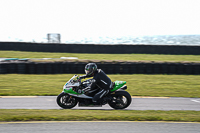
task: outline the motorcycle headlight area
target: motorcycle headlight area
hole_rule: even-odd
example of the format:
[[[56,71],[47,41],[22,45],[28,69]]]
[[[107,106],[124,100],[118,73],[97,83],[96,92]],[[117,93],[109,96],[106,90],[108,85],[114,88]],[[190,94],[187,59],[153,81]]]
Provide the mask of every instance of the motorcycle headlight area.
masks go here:
[[[75,91],[77,87],[66,87],[63,89],[70,91],[68,90],[72,90]]]
[[[65,87],[66,91],[67,90],[73,89],[73,87]]]

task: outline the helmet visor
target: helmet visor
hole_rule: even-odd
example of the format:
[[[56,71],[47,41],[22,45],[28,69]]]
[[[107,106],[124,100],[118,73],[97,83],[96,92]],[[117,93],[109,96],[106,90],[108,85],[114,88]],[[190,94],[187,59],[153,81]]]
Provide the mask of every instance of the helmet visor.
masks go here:
[[[89,75],[90,73],[90,71],[89,70],[85,70],[86,75]]]

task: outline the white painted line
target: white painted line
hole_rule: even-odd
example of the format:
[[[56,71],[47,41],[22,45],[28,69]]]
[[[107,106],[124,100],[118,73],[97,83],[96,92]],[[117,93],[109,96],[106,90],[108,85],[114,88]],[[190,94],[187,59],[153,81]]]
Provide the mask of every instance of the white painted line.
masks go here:
[[[26,123],[87,123],[85,122],[90,123],[106,123],[110,122],[117,123],[123,122],[124,123],[128,122],[131,123],[139,123],[137,122],[142,123],[147,123],[145,122],[155,123],[196,123],[200,124],[200,122],[182,122],[176,121],[178,122],[174,121],[15,121],[17,122],[13,121],[15,122],[0,122],[0,124],[8,124],[23,123],[21,124]]]
[[[39,96],[37,96],[0,96],[0,98],[35,98]]]
[[[196,100],[190,100],[194,102],[200,103],[200,99]]]
[[[171,97],[157,97],[145,96],[130,96],[133,98],[157,98],[160,99],[158,98],[162,99],[166,99]]]
[[[37,96],[0,96],[0,98],[35,98],[39,96]],[[157,97],[143,96],[130,96],[133,98],[151,98],[162,99],[166,99],[171,97]]]

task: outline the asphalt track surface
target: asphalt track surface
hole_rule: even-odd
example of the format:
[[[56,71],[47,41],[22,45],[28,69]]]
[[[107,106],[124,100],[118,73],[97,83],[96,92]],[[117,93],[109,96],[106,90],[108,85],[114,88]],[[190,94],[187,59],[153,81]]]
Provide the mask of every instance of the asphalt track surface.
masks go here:
[[[64,133],[68,132],[77,133],[199,133],[200,131],[200,123],[183,123],[163,122],[110,122],[97,122],[91,121],[93,122],[26,122],[0,123],[0,133],[52,133]]]
[[[62,133],[70,132],[77,133],[120,133],[176,133],[200,133],[200,123],[178,122],[124,122],[116,121],[118,122],[110,121],[100,121],[102,122],[95,121],[75,122],[71,121],[71,122],[67,121],[53,122],[47,121],[49,122],[0,122],[0,133],[6,132],[7,133],[53,133],[57,132]],[[200,111],[200,98],[174,98],[166,97],[160,98],[152,97],[148,97],[143,98],[139,97],[132,98],[132,104],[126,110],[193,110]],[[56,96],[37,96],[19,97],[13,96],[15,97],[0,97],[0,109],[61,109],[56,102]],[[108,110],[113,109],[108,105],[101,107],[79,107],[77,106],[73,109],[99,109]]]
[[[185,98],[165,97],[138,97],[134,97],[133,96],[131,105],[127,108],[125,109],[130,110],[189,110],[200,111],[200,98]],[[56,96],[27,96],[22,97],[12,96],[11,97],[7,96],[5,97],[1,96],[0,99],[0,109],[62,109],[57,105],[56,100]],[[101,107],[79,107],[77,106],[72,109],[89,109],[110,110],[112,109],[109,105],[105,105]]]

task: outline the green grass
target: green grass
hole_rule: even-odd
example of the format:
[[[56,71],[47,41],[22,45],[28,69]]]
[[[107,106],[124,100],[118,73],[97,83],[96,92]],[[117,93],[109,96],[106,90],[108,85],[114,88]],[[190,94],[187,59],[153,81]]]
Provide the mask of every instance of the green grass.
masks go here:
[[[14,110],[8,109],[0,109],[0,120],[1,122],[8,121],[169,121],[190,122],[200,122],[200,111],[158,111],[148,110],[144,111],[130,110],[39,110],[19,109]]]
[[[200,122],[200,111],[156,111],[148,110],[144,111],[130,110],[40,110],[18,109],[14,110],[10,109],[0,109],[0,122],[9,121],[168,121],[191,122]],[[113,80],[111,81],[120,80],[127,81],[128,91],[131,95],[136,96],[158,96],[162,97],[166,96],[173,97],[200,97],[200,75],[151,75],[134,74],[130,75],[107,75]],[[65,82],[71,78],[73,74],[40,75],[7,74],[0,74],[0,96],[13,96],[56,95],[60,93]],[[90,54],[68,53],[58,53],[36,52],[7,51],[0,51],[0,58],[49,58],[72,57],[77,57],[78,59],[91,60],[101,60],[99,61],[107,60],[118,61],[116,60],[129,61],[152,61],[175,62],[182,62],[186,61],[191,62],[200,62],[200,55],[167,55],[145,54]]]
[[[51,58],[70,57],[77,57],[78,59],[91,60],[102,60],[100,61],[106,60],[119,61],[117,60],[128,61],[153,61],[176,62],[181,62],[185,61],[192,62],[199,62],[200,60],[200,55],[167,55],[149,54],[89,54],[71,53],[59,53],[41,52],[31,52],[13,51],[0,51],[0,58]]]
[[[174,97],[200,97],[200,75],[150,75],[134,74],[129,75],[108,75],[113,81],[118,80],[127,81],[127,85],[128,87],[127,91],[133,96],[143,96]],[[65,83],[74,75],[72,74],[63,74],[47,75],[49,74],[43,75],[36,75],[16,74],[0,74],[0,96],[33,96],[37,95],[37,96],[41,95],[45,96],[46,95],[57,95],[62,92],[62,88]]]

